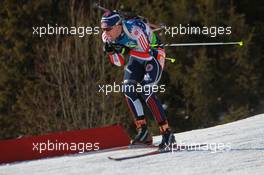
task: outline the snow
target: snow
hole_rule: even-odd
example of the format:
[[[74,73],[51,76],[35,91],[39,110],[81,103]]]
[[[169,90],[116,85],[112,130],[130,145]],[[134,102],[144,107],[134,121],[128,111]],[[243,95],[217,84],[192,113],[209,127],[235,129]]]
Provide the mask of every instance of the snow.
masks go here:
[[[51,174],[62,175],[83,174],[87,175],[96,174],[112,175],[147,174],[156,175],[163,174],[194,175],[218,174],[233,175],[264,174],[264,114],[235,122],[210,128],[190,131],[182,133],[175,134],[177,142],[188,143],[209,143],[212,147],[208,149],[193,151],[183,151],[179,152],[162,154],[140,158],[121,161],[114,161],[107,158],[109,156],[117,156],[132,155],[153,150],[152,148],[131,150],[108,151],[104,151],[97,153],[88,153],[29,161],[0,165],[0,175],[14,175],[21,174],[46,175]],[[154,138],[155,143],[159,143],[160,135]],[[222,145],[219,149],[215,150],[215,144]]]

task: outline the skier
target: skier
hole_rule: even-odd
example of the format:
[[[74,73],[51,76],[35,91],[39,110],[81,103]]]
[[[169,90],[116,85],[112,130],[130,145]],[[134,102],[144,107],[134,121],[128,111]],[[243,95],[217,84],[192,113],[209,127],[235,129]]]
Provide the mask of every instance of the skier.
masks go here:
[[[162,140],[158,147],[161,149],[176,142],[173,134],[170,128],[163,108],[151,87],[159,82],[165,62],[165,53],[163,47],[151,47],[151,44],[161,44],[158,38],[152,31],[148,24],[139,18],[123,19],[118,12],[106,11],[103,15],[101,21],[101,27],[103,31],[102,39],[105,44],[104,49],[112,63],[117,66],[122,66],[125,64],[124,59],[124,49],[129,50],[128,55],[129,60],[125,68],[123,85],[126,101],[134,117],[136,127],[138,132],[134,139],[131,142],[131,144],[152,144],[152,136],[148,130],[146,121],[139,95],[141,95],[158,123],[160,131],[162,135]],[[135,90],[139,83],[143,88],[149,92],[137,93]],[[127,89],[126,87],[130,87],[134,87],[133,91]]]

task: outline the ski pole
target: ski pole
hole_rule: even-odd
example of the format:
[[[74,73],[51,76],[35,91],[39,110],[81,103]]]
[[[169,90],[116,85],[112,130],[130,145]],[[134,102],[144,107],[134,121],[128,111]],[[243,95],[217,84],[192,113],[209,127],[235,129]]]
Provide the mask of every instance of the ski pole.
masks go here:
[[[179,46],[177,47],[182,46],[182,47],[187,46],[210,46],[225,45],[237,45],[242,46],[244,45],[243,41],[238,41],[240,42],[222,42],[206,43],[185,43],[169,44],[159,44],[161,45],[155,44],[150,45],[154,47],[157,46],[172,47]]]
[[[238,41],[240,42],[222,42],[206,43],[179,43],[175,44],[177,43],[171,44],[150,44],[151,47],[155,47],[159,46],[166,47],[179,47],[194,46],[211,46],[226,45],[238,45],[242,47],[244,45],[243,41]],[[137,45],[129,45],[129,47],[137,47]]]

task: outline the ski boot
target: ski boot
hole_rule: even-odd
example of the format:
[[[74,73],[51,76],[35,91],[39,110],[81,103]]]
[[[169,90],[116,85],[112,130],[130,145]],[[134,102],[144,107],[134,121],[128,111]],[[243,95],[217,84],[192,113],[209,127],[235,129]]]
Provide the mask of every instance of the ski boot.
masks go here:
[[[136,120],[135,123],[136,124],[138,133],[137,134],[134,138],[135,139],[131,140],[131,145],[151,145],[153,140],[152,141],[152,137],[148,129],[146,124],[146,120],[144,119],[140,119],[142,120]]]
[[[164,123],[166,124],[162,124],[160,125],[160,129],[162,136],[162,140],[160,144],[159,145],[159,150],[165,150],[173,148],[171,147],[175,145],[172,144],[176,144],[175,136],[174,136],[169,127],[167,122]]]

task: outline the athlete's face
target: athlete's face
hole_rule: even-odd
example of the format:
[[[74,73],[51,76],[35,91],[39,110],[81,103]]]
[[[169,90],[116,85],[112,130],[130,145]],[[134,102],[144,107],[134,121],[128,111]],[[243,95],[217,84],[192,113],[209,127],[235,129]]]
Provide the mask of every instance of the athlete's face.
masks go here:
[[[103,30],[108,38],[112,41],[116,40],[120,35],[122,31],[122,26],[120,25],[115,25],[115,26],[108,28],[103,28]]]

